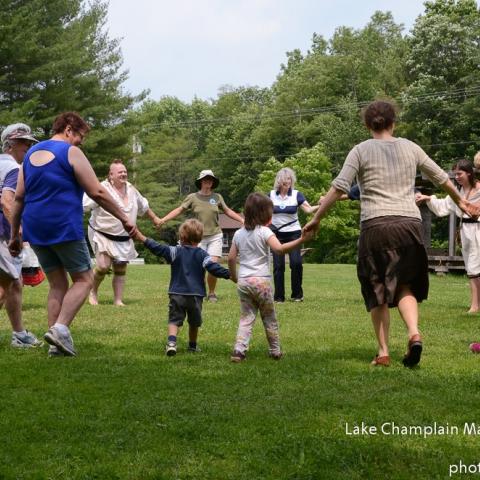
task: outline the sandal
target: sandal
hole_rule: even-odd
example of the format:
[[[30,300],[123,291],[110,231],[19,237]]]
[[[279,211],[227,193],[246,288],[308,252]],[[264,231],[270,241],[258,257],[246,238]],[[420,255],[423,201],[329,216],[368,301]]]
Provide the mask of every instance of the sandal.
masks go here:
[[[403,362],[404,366],[411,368],[417,365],[420,361],[423,345],[420,334],[415,334],[409,339],[407,352],[403,358]]]
[[[376,366],[382,366],[386,367],[390,366],[390,357],[388,356],[380,356],[376,355],[374,359],[372,360],[371,365]]]

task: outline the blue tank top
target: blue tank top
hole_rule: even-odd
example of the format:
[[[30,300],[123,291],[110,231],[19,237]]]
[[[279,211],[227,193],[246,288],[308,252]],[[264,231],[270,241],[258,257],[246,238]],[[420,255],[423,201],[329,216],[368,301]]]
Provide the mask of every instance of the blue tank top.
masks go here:
[[[68,152],[71,145],[65,141],[48,140],[39,143],[30,148],[25,157],[23,167],[25,186],[24,209],[22,219],[23,239],[34,245],[43,246],[84,239],[82,199],[84,191],[77,181],[72,167],[68,161]],[[42,166],[35,166],[31,164],[30,157],[33,153],[40,150],[50,151],[54,156],[54,160]]]

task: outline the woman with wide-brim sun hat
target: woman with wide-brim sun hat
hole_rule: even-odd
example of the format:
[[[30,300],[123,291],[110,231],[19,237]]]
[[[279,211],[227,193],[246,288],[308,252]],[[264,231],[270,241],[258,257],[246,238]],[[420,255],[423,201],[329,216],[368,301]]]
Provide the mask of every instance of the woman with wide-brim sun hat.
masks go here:
[[[220,209],[229,217],[243,224],[243,218],[238,214],[227,206],[221,194],[214,192],[214,190],[219,184],[219,180],[209,168],[201,171],[195,182],[198,191],[187,196],[180,206],[171,211],[161,219],[158,226],[160,226],[172,219],[185,212],[189,212],[203,224],[204,232],[202,240],[199,246],[208,252],[214,262],[218,262],[222,255],[223,235],[219,225],[219,211]],[[216,302],[218,298],[215,292],[217,278],[209,274],[207,275],[208,292],[207,299],[211,302]]]
[[[423,239],[421,216],[415,201],[414,185],[417,168],[444,190],[461,209],[472,214],[478,214],[478,209],[462,198],[446,173],[416,144],[406,139],[393,137],[396,117],[395,108],[391,102],[378,100],[368,105],[363,112],[364,123],[374,137],[357,145],[350,151],[340,172],[312,220],[304,227],[305,231],[317,231],[320,220],[340,197],[349,190],[353,181],[357,177],[361,195],[361,226],[358,250],[357,273],[366,307],[370,313],[379,348],[372,364],[376,366],[388,366],[390,362],[388,343],[390,318],[389,308],[397,307],[407,329],[408,335],[407,351],[402,362],[407,368],[419,364],[423,346],[418,327],[418,303],[428,297],[428,261]]]

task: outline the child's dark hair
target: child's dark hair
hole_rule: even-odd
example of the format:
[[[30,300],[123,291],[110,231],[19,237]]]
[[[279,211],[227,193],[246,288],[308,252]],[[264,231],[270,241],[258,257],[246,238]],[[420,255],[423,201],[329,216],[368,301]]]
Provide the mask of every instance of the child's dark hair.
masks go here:
[[[473,163],[470,160],[466,159],[460,159],[453,165],[452,169],[453,171],[458,170],[460,170],[466,172],[468,176],[470,185],[471,187],[475,187],[476,180],[475,176]]]
[[[271,220],[273,212],[273,204],[270,198],[263,194],[259,193],[250,193],[247,198],[244,207],[244,225],[247,230],[253,230],[257,226],[265,225]]]
[[[180,243],[188,245],[197,244],[201,242],[203,235],[203,224],[195,219],[188,219],[180,225],[179,230],[179,235]]]
[[[362,113],[364,123],[368,129],[377,132],[389,129],[393,125],[396,120],[396,111],[395,107],[391,102],[383,100],[377,100],[372,102],[367,106],[364,109]]]

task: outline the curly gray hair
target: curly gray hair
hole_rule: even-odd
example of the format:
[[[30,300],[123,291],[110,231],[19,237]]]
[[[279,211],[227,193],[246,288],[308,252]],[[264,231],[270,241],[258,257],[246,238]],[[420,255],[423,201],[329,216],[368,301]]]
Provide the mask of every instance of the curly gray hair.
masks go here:
[[[295,172],[291,169],[287,167],[283,167],[285,168],[280,169],[277,174],[275,179],[274,186],[274,190],[277,191],[279,190],[282,183],[288,180],[291,180],[291,188],[293,189],[296,182],[296,177]]]

